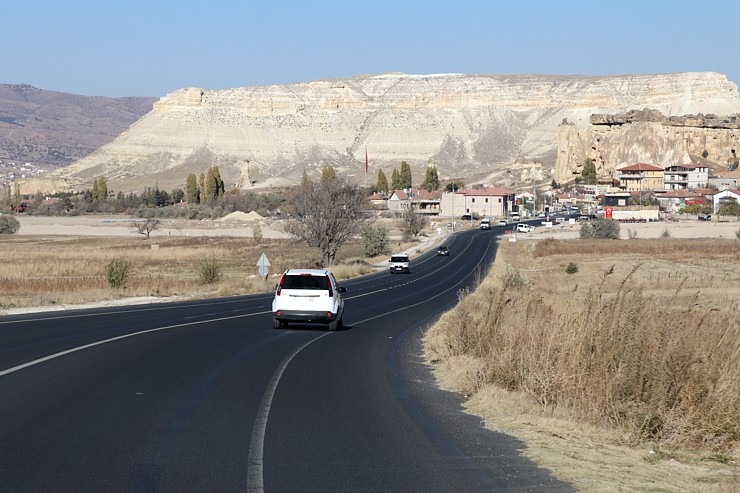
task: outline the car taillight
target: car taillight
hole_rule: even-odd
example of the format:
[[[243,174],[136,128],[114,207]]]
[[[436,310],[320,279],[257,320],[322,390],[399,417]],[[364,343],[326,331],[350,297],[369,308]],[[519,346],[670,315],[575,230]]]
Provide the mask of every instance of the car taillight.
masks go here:
[[[276,292],[276,296],[280,296],[283,285],[285,281],[285,274],[281,279]]]
[[[327,286],[329,294],[329,297],[333,297],[333,292],[330,278],[328,277],[330,276],[326,276]]]

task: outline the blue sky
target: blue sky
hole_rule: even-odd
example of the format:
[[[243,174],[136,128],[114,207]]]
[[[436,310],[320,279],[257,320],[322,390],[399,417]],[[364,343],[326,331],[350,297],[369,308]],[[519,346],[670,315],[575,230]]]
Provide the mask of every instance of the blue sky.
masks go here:
[[[211,89],[304,82],[319,79],[394,72],[417,74],[447,73],[498,74],[603,75],[712,71],[725,73],[730,80],[740,85],[740,0],[613,0],[609,2],[572,0],[465,1],[392,1],[356,2],[344,0],[274,1],[109,0],[25,0],[5,2],[0,11],[0,84],[24,83],[48,90],[95,96],[162,96],[185,86]]]

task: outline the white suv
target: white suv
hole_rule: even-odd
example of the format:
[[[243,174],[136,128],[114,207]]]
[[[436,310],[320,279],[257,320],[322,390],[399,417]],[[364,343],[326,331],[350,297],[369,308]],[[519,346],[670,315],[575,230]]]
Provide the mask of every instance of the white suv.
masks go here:
[[[342,330],[343,322],[344,301],[340,293],[346,292],[346,288],[339,287],[334,276],[330,271],[313,269],[287,269],[283,275],[277,287],[272,305],[273,321],[273,329],[287,328],[289,322],[321,323],[328,324],[329,331]]]

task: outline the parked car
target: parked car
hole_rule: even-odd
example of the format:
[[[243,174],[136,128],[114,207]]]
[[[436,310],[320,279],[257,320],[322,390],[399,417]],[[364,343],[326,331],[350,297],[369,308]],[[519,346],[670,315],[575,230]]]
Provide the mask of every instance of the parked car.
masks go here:
[[[346,292],[346,288],[338,286],[334,276],[329,270],[307,269],[289,269],[284,272],[276,288],[275,294],[272,305],[273,321],[273,329],[287,328],[290,322],[317,323],[327,324],[330,331],[340,330],[343,326],[344,301],[341,294]]]
[[[708,214],[704,215],[699,215],[698,218],[699,221],[711,221],[712,219],[712,218],[711,214]]]
[[[461,219],[464,220],[471,221],[472,219],[472,215],[468,214],[465,214],[461,216]]]
[[[396,254],[393,254],[389,260],[390,264],[390,274],[399,273],[410,273],[409,262],[409,258],[408,254],[404,253],[400,253]]]
[[[437,255],[440,256],[449,256],[449,248],[446,246],[442,245],[437,248]]]
[[[535,227],[528,224],[520,223],[518,225],[517,223],[516,228],[515,228],[517,232],[521,232],[528,233],[534,231]]]

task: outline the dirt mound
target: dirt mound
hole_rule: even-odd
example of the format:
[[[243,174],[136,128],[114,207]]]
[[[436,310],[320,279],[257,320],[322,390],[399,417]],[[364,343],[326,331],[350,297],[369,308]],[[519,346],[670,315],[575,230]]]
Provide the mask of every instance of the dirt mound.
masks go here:
[[[265,218],[253,210],[247,213],[240,211],[236,211],[216,220],[222,222],[236,221],[245,222],[259,221]]]

